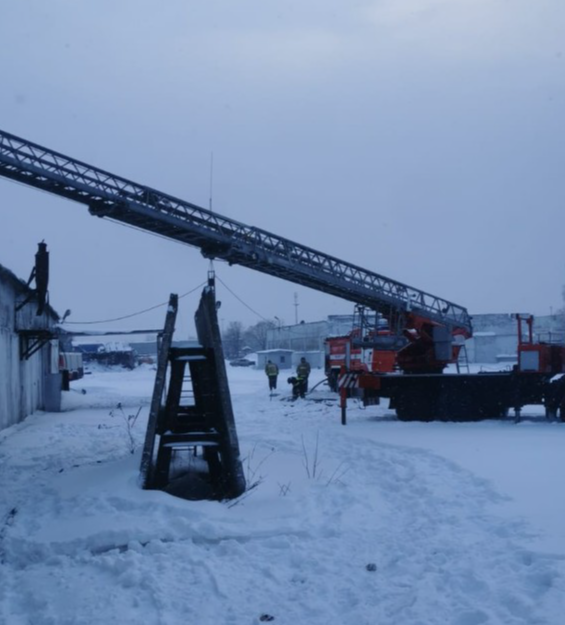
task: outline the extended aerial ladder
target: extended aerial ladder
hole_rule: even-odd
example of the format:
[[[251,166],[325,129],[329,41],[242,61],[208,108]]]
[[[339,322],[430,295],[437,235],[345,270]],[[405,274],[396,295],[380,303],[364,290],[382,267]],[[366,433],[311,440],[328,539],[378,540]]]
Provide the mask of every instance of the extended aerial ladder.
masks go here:
[[[206,258],[218,258],[336,296],[373,310],[389,321],[391,329],[406,341],[398,346],[398,368],[406,375],[360,375],[358,386],[368,395],[388,397],[400,418],[485,418],[502,415],[508,407],[540,402],[565,405],[565,382],[550,385],[553,373],[565,371],[565,352],[559,351],[550,370],[529,371],[521,376],[523,370],[497,376],[445,375],[440,372],[454,357],[453,338],[459,336],[463,341],[472,335],[471,318],[464,307],[265,231],[224,217],[214,212],[91,166],[0,130],[0,175],[87,205],[91,214],[113,220],[200,248]]]
[[[204,257],[244,266],[350,301],[375,311],[387,319],[400,336],[407,330],[413,331],[401,339],[405,345],[413,335],[426,327],[428,337],[432,329],[441,327],[448,330],[440,337],[444,344],[451,343],[451,334],[459,334],[466,338],[472,336],[471,320],[465,308],[441,298],[257,228],[248,226],[191,203],[112,174],[0,130],[0,175],[87,205],[91,214],[120,222],[200,248]],[[451,352],[444,351],[439,370],[451,359]],[[432,370],[439,369],[436,362]],[[412,353],[410,363],[415,360]]]

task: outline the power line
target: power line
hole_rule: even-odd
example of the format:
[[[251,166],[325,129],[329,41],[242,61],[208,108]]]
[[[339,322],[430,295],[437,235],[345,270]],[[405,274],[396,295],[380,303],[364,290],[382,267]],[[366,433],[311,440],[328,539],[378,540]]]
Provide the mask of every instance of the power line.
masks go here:
[[[164,302],[141,311],[122,316],[117,318],[98,321],[78,321],[70,322],[66,321],[63,323],[70,325],[85,325],[96,324],[109,323],[119,321],[137,316],[151,311],[164,306],[168,305],[168,302]],[[178,299],[185,297],[206,285],[208,281],[205,281],[193,289],[181,295],[180,295]]]
[[[269,319],[265,317],[256,311],[247,304],[238,296],[222,281],[220,277],[216,274],[216,277],[221,284],[241,303],[253,313],[263,320],[265,321],[269,321]]]

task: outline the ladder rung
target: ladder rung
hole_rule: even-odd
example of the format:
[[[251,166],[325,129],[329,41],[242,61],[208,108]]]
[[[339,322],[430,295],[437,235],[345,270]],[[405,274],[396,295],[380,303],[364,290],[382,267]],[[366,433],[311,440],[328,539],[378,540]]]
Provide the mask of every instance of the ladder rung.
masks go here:
[[[218,447],[219,443],[215,441],[205,440],[194,440],[196,441],[176,442],[172,442],[163,444],[162,447],[178,450],[179,449],[191,449],[198,446],[203,447]]]
[[[178,442],[181,443],[196,441],[208,441],[217,442],[219,438],[218,432],[214,431],[190,431],[192,432],[168,433],[162,435],[162,445],[167,445],[170,443],[174,444]]]

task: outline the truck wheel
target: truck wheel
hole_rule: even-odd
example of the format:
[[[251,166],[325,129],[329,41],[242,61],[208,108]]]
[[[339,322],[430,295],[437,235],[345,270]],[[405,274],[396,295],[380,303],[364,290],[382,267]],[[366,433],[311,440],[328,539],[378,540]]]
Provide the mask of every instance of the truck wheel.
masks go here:
[[[332,370],[328,373],[327,380],[328,378],[328,383],[330,390],[334,392],[338,392],[338,380],[339,372],[335,371],[336,370]]]
[[[556,406],[552,405],[547,405],[546,403],[545,408],[545,416],[547,420],[552,421],[557,419],[558,408]]]
[[[419,394],[414,397],[400,397],[396,399],[396,413],[399,420],[407,422],[412,421],[428,422],[437,419],[437,403],[434,399],[426,398],[423,395]]]

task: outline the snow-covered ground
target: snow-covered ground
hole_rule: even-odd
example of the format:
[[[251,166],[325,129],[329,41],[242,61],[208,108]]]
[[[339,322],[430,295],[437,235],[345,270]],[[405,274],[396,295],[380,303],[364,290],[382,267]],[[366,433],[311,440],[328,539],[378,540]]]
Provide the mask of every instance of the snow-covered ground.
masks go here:
[[[138,464],[155,372],[148,366],[132,371],[96,371],[73,384],[64,399],[64,413],[37,414],[0,434],[0,622],[8,625],[151,624],[250,625],[270,620],[281,625],[470,625],[493,624],[561,625],[565,620],[565,502],[563,491],[565,424],[545,422],[539,409],[525,410],[523,421],[464,423],[400,423],[384,406],[364,409],[350,401],[347,426],[341,426],[339,408],[326,392],[316,393],[321,400],[290,401],[285,372],[279,377],[279,395],[271,398],[263,371],[227,367],[247,483],[258,485],[233,502],[188,501],[138,487]],[[141,410],[132,432],[138,447],[132,456],[124,418]],[[322,371],[314,371],[311,386],[322,379]]]

